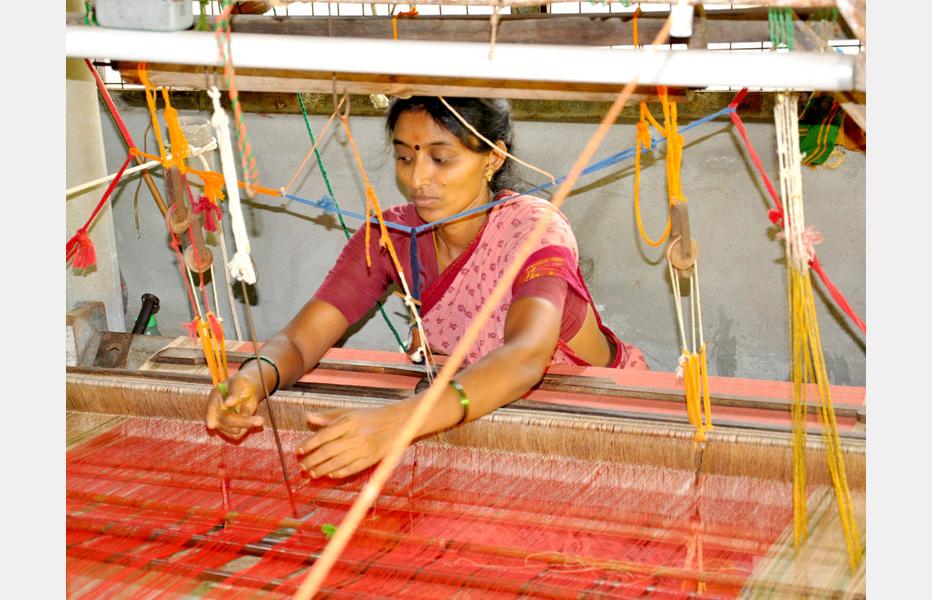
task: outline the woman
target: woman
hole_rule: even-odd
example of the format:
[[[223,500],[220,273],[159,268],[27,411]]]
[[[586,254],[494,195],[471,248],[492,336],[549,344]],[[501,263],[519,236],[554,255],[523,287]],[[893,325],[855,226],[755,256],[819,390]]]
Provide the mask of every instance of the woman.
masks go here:
[[[523,195],[493,208],[442,224],[418,238],[423,324],[433,353],[450,353],[503,273],[516,250],[541,218],[552,217],[545,233],[467,354],[465,366],[435,405],[418,434],[427,435],[482,416],[522,396],[541,379],[548,364],[557,363],[647,369],[642,352],[620,341],[601,321],[579,272],[576,242],[566,218],[545,200]],[[229,395],[224,400],[216,389],[210,393],[206,425],[236,440],[265,421],[255,414],[265,386],[270,392],[291,384],[316,365],[323,354],[344,335],[348,327],[365,314],[397,276],[386,253],[380,251],[376,234],[371,241],[372,268],[365,263],[365,239],[361,227],[349,242],[319,290],[286,327],[263,346],[261,360],[250,361],[229,381]],[[508,189],[512,161],[477,138],[436,98],[417,97],[393,102],[386,122],[395,152],[397,185],[409,203],[383,211],[386,220],[414,227],[432,223],[514,193]],[[312,477],[346,477],[381,460],[391,438],[421,399],[420,395],[385,407],[334,411],[307,415],[310,426],[320,428],[297,449],[301,466]],[[514,137],[508,104],[505,100],[445,99],[476,130],[502,150],[510,151]],[[402,265],[410,265],[410,245],[406,233],[390,233]]]

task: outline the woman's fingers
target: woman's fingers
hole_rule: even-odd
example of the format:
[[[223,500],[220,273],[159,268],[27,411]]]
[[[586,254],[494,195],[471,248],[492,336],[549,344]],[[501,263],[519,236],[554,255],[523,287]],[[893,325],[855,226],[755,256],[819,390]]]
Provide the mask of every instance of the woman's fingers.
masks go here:
[[[250,429],[264,426],[264,419],[256,414],[258,407],[258,401],[249,383],[238,377],[234,377],[228,383],[229,387],[227,393],[221,393],[219,387],[213,389],[209,395],[205,419],[206,426],[210,430],[216,430],[235,440],[244,436]]]
[[[360,440],[347,437],[342,437],[322,445],[315,451],[303,457],[300,462],[304,469],[314,478],[326,475],[335,469],[343,467],[359,457],[360,453]]]
[[[240,429],[249,429],[255,427],[262,427],[264,423],[264,419],[260,416],[248,415],[243,415],[224,411],[220,417],[220,430],[226,432],[227,430]]]
[[[317,427],[325,427],[334,423],[337,419],[350,411],[350,409],[332,409],[328,410],[313,412],[307,412],[306,415],[307,422],[312,426]]]
[[[214,389],[210,393],[208,400],[205,420],[207,428],[211,430],[219,428],[220,423],[220,417],[223,411],[222,398],[218,390]]]
[[[369,467],[376,462],[370,457],[363,457],[351,462],[342,468],[338,468],[326,474],[328,476],[332,478],[341,478],[353,475]]]
[[[235,412],[248,412],[248,414],[254,414],[258,405],[258,398],[252,385],[240,377],[234,377],[230,382],[229,387],[229,391],[223,401],[224,408],[229,409],[240,408]]]
[[[298,447],[297,451],[299,455],[305,456],[313,452],[318,448],[344,435],[350,431],[353,425],[346,421],[339,421],[319,430]],[[310,414],[307,421],[311,421]]]

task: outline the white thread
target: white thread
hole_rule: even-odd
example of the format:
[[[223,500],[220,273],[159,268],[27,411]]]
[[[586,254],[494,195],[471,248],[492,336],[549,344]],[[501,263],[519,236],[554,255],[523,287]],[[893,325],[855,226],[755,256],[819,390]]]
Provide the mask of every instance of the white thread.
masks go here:
[[[239,320],[232,291],[232,287],[230,279],[231,276],[228,265],[228,256],[226,246],[222,220],[218,224],[217,231],[219,244],[221,248],[224,269],[223,270],[225,278],[227,295],[233,320],[237,341],[243,341]],[[205,171],[211,171],[210,166],[206,159],[202,156],[198,156],[204,167]],[[213,139],[211,143],[216,147],[216,143]]]
[[[250,255],[250,247],[239,194],[234,155],[230,137],[229,118],[219,103],[220,93],[216,86],[211,86],[207,92],[213,103],[214,112],[210,121],[215,130],[217,142],[220,149],[221,165],[227,192],[235,249],[234,255],[228,264],[231,275],[238,281],[244,281],[248,284],[254,284],[256,280],[255,272]]]

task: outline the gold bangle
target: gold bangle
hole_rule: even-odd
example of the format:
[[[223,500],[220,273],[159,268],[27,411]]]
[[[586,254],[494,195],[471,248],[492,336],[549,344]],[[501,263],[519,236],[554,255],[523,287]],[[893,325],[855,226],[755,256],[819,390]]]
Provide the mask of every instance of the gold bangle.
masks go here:
[[[467,419],[469,406],[469,399],[464,388],[457,382],[451,379],[449,384],[458,394],[463,411],[461,419],[455,424],[457,425],[461,424]]]

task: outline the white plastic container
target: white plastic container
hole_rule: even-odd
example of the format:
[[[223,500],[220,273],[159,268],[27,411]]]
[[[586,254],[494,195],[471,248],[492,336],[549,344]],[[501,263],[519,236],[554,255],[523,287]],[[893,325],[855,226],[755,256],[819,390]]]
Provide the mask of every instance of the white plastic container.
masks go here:
[[[191,0],[95,0],[94,7],[99,26],[112,28],[154,31],[175,31],[188,29],[192,27],[194,21],[192,4]]]

